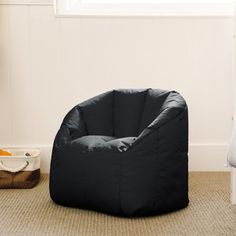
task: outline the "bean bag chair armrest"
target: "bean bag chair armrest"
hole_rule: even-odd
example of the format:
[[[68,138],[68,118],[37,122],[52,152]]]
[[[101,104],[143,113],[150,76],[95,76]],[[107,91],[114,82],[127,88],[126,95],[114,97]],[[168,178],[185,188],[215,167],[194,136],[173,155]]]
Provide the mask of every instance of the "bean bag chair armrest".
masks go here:
[[[57,148],[64,145],[70,141],[81,137],[88,134],[87,133],[87,132],[85,123],[83,119],[82,112],[79,107],[80,106],[76,106],[70,111],[69,112],[64,119],[58,132],[55,139],[54,144],[56,148]]]
[[[138,145],[141,145],[142,143],[146,143],[147,139],[151,139],[151,136],[158,132],[159,129],[164,126],[168,126],[168,124],[172,121],[177,120],[177,124],[175,125],[180,125],[184,126],[185,130],[181,131],[185,133],[186,140],[188,137],[188,110],[187,105],[184,99],[176,92],[172,92],[166,101],[163,105],[162,109],[158,116],[148,125],[148,127],[143,130],[137,138],[133,144],[131,148],[133,148]]]

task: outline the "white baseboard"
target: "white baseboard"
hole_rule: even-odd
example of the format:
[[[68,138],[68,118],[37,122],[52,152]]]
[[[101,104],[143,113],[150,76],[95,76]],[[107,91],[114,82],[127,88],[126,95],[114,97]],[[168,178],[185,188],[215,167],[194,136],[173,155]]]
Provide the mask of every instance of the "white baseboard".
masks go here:
[[[52,146],[41,146],[39,147],[41,151],[40,159],[41,157],[41,172],[44,173],[49,173],[50,168],[50,164],[52,151]]]
[[[198,144],[194,143],[189,145],[189,170],[192,171],[229,171],[230,169],[226,167],[225,166],[227,159],[228,144],[224,143],[206,143]],[[42,173],[49,173],[50,165],[51,154],[52,150],[52,146],[48,145],[39,145],[37,146],[30,146],[30,148],[40,148],[41,152],[41,169]]]
[[[228,170],[230,169],[225,166],[227,162],[228,144],[226,143],[200,143],[198,144],[194,143],[189,145],[189,170],[192,171],[230,171]]]

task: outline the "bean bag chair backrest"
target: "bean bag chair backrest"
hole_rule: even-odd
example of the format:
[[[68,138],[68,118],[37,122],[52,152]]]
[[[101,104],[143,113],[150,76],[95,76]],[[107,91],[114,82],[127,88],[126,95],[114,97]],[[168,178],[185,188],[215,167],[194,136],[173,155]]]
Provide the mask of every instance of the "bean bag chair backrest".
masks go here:
[[[71,134],[74,138],[86,135],[104,135],[118,137],[136,137],[140,135],[144,129],[148,127],[162,111],[175,104],[178,97],[181,103],[181,97],[177,92],[154,89],[137,90],[123,89],[121,90],[115,90],[107,92],[92,98],[80,104],[72,109],[68,114],[65,119],[68,127],[68,122],[71,129]],[[76,120],[84,121],[79,124],[76,124]],[[80,125],[80,129],[76,128]],[[80,133],[77,133],[78,129]]]

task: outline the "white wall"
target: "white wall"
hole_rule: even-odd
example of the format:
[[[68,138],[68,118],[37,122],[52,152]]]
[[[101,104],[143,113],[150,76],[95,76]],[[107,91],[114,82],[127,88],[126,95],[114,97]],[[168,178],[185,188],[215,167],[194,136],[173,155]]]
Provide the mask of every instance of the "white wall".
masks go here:
[[[54,18],[52,5],[5,5],[0,3],[0,146],[34,146],[43,147],[42,161],[43,171],[48,171],[50,156],[50,149],[56,132],[66,112],[76,104],[92,96],[113,88],[141,88],[148,87],[178,90],[185,97],[189,106],[190,118],[190,170],[225,170],[223,166],[226,158],[227,146],[230,132],[232,111],[231,73],[232,63],[232,19],[203,17],[195,18],[188,17],[176,18],[108,18],[104,17],[64,18]]]

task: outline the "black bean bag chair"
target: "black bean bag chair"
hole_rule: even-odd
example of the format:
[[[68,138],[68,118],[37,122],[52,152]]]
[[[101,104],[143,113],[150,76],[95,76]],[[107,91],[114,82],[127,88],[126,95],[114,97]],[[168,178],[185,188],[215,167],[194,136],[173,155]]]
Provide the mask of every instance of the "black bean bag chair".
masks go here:
[[[111,91],[102,94],[88,100],[74,107],[66,116],[55,138],[51,162],[50,179],[50,196],[58,204],[66,206],[84,208],[122,216],[138,216],[158,214],[172,211],[186,207],[188,203],[188,119],[187,106],[181,95],[173,91],[166,91],[157,89],[133,90],[124,89]]]

